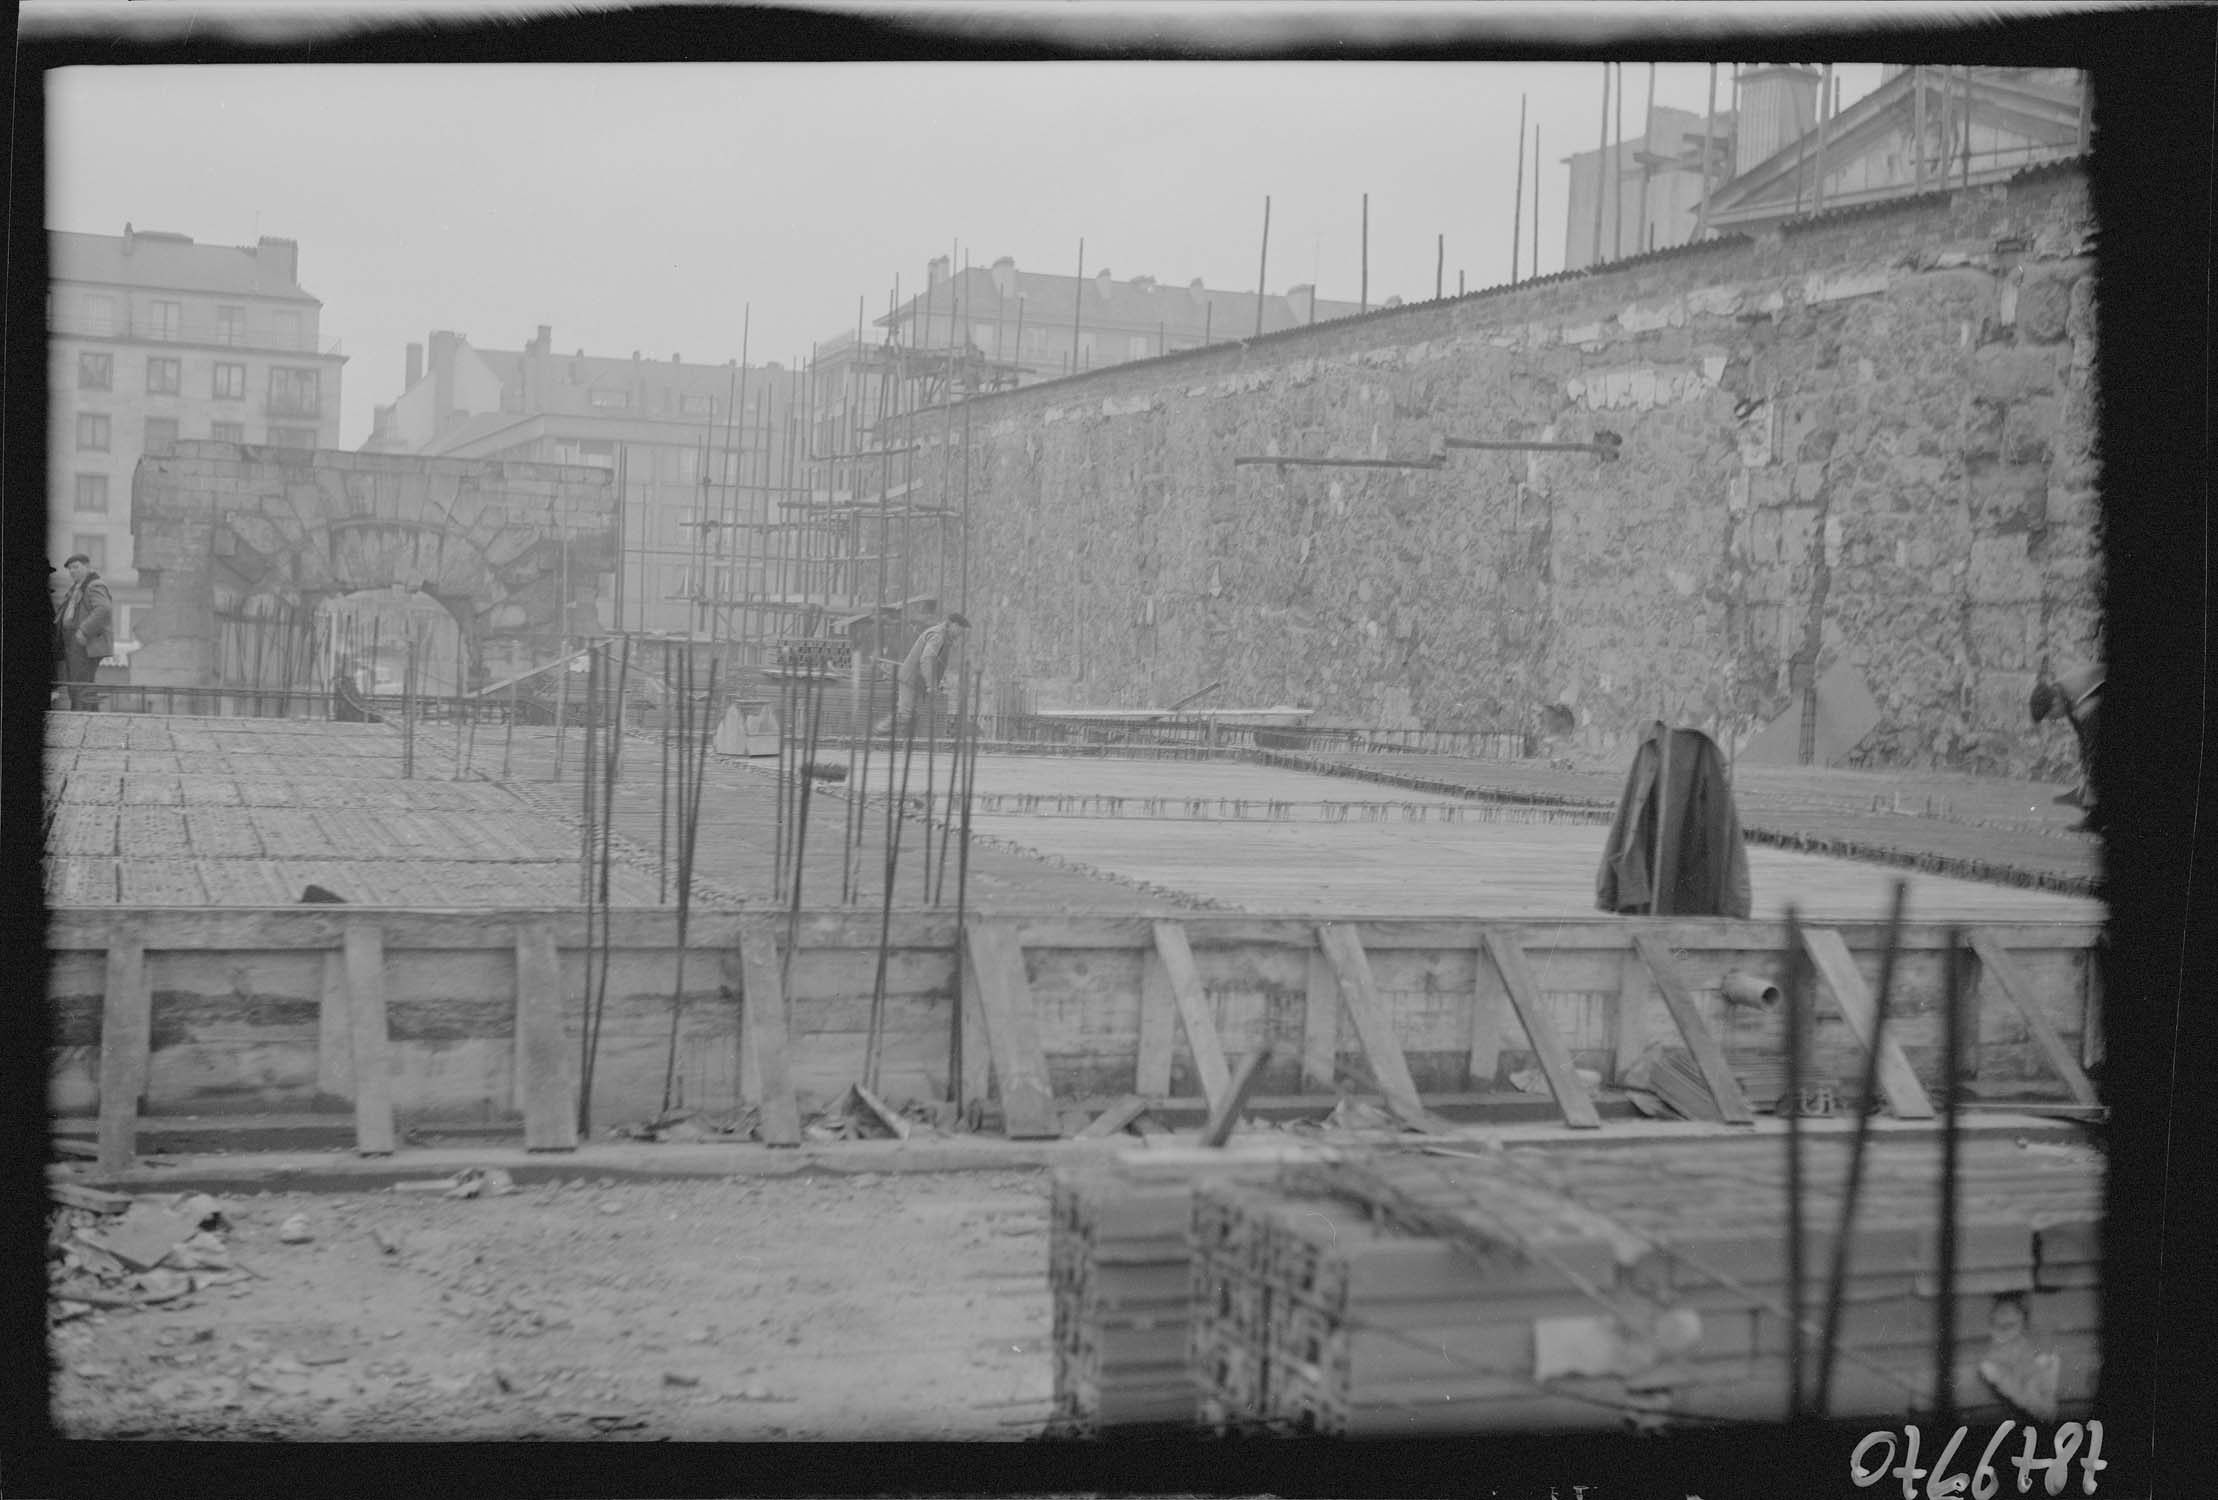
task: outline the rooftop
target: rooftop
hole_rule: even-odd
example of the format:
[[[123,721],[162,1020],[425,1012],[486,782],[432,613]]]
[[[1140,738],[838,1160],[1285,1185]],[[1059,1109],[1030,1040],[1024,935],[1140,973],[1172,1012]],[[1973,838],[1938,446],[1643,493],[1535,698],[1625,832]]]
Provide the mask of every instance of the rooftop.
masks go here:
[[[52,280],[218,293],[321,305],[297,281],[298,247],[293,240],[264,237],[256,247],[203,245],[182,234],[136,230],[129,225],[121,236],[49,230],[50,274]]]

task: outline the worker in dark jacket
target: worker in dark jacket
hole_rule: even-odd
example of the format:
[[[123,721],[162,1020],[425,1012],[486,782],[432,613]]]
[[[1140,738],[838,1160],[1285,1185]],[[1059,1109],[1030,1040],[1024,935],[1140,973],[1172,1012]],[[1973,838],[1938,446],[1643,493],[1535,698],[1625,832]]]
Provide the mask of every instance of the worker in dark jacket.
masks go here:
[[[1611,831],[1598,876],[1597,906],[1605,912],[1748,918],[1752,908],[1752,887],[1743,838],[1718,747],[1706,734],[1689,728],[1666,731],[1659,720],[1644,731]],[[1659,787],[1663,833],[1658,840]]]
[[[56,637],[60,648],[62,679],[67,687],[72,710],[96,711],[98,698],[92,687],[99,662],[113,652],[111,594],[86,554],[78,553],[67,558],[64,567],[72,581],[55,614]]]
[[[906,655],[896,675],[896,698],[894,712],[878,726],[881,731],[912,728],[916,713],[938,688],[967,636],[970,621],[960,612],[952,612],[943,620],[919,633]]]
[[[2079,785],[2054,799],[2059,803],[2086,809],[2087,815],[2080,826],[2091,829],[2096,824],[2094,774],[2096,747],[2096,720],[2105,679],[2101,667],[2080,666],[2064,672],[2052,682],[2045,679],[2036,683],[2029,702],[2030,717],[2036,726],[2052,718],[2064,718],[2074,730],[2080,754],[2082,776]]]

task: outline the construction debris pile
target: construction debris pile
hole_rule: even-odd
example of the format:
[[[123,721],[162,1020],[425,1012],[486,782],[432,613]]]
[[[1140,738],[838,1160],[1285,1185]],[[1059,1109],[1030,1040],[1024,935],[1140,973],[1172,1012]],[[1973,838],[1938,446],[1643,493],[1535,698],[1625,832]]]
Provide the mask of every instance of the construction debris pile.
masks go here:
[[[1792,1278],[1785,1160],[1777,1138],[1574,1150],[1299,1149],[1202,1168],[1184,1151],[1160,1165],[1067,1172],[1056,1182],[1051,1254],[1058,1418],[1081,1432],[1141,1424],[1344,1435],[1602,1429],[1781,1418],[1794,1394],[1834,1415],[1894,1419],[1933,1408],[1938,1345],[1946,1334],[1954,1398],[1964,1412],[2052,1421],[2092,1400],[2097,1362],[2100,1159],[2088,1149],[1997,1140],[1965,1144],[1952,1268],[1935,1229],[1935,1146],[1931,1138],[1873,1143],[1842,1265],[1835,1267],[1846,1143],[1805,1141],[1798,1291]]]
[[[235,1262],[221,1236],[228,1227],[222,1202],[201,1194],[182,1194],[161,1198],[140,1198],[55,1182],[48,1222],[49,1320],[58,1324],[89,1315],[96,1309],[130,1308],[175,1302],[201,1292],[246,1282],[254,1273]]]

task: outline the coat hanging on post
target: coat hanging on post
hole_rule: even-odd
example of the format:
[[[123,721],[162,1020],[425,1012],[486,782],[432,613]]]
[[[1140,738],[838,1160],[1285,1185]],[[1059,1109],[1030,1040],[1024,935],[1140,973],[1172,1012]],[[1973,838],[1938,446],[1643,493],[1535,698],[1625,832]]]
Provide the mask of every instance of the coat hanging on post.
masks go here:
[[[1745,849],[1720,750],[1704,732],[1683,728],[1671,730],[1668,745],[1661,738],[1665,726],[1659,720],[1649,725],[1639,745],[1612,827],[1598,876],[1597,906],[1605,912],[1646,914],[1657,912],[1655,866],[1663,870],[1661,915],[1749,917],[1753,893]],[[1656,818],[1659,769],[1663,779],[1663,827],[1659,846]]]

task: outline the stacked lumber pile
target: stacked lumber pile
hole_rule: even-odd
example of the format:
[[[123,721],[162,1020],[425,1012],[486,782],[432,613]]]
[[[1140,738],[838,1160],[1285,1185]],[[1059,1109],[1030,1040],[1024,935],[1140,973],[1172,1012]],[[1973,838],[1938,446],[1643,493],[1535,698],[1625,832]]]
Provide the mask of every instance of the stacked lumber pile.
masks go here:
[[[1387,1152],[1351,1162],[1290,1168],[1269,1183],[1204,1183],[1194,1193],[1192,1349],[1204,1421],[1348,1435],[1498,1430],[1575,1430],[1718,1418],[1777,1419],[1788,1389],[1785,1162],[1777,1139],[1467,1158]],[[1967,1141],[1961,1161],[1954,1353],[1957,1395],[1968,1415],[2066,1415],[2091,1401],[2096,1367],[2099,1162],[2086,1151]],[[1939,1310],[1936,1142],[1926,1137],[1871,1145],[1853,1233],[1829,1402],[1832,1414],[1898,1418],[1930,1402]],[[1804,1189],[1804,1384],[1813,1390],[1847,1143],[1810,1141]]]

